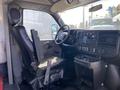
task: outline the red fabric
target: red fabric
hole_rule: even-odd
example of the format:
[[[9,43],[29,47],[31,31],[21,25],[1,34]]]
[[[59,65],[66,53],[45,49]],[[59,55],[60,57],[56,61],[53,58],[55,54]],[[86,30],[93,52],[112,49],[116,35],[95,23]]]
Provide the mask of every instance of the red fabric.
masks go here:
[[[0,76],[0,90],[3,90],[3,78],[4,77]]]

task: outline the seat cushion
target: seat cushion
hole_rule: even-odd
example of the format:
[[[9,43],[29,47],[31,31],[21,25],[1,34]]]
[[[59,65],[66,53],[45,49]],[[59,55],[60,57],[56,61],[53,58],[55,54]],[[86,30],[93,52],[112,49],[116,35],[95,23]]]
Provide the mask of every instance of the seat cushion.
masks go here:
[[[43,60],[43,62],[42,62],[38,65],[37,76],[39,77],[40,76],[44,77],[45,74],[47,69],[48,60],[51,60],[51,65],[52,63],[50,70],[50,74],[52,74],[56,73],[57,70],[58,74],[60,70],[63,69],[63,59],[59,58],[60,57],[56,57],[52,56],[54,57],[50,57]]]
[[[50,57],[43,60],[43,62],[41,62],[38,66],[38,68],[43,70],[47,68],[48,59],[49,60],[51,60],[51,68],[52,68],[60,64],[63,60],[62,58],[56,57],[52,56],[54,57]]]

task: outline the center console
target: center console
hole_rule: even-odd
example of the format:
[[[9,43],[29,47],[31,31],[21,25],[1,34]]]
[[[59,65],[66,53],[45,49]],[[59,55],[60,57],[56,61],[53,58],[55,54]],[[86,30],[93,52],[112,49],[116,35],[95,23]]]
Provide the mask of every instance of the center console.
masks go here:
[[[76,74],[78,82],[80,82],[81,85],[86,87],[86,86],[88,87],[87,90],[95,90],[99,87],[101,87],[102,82],[103,84],[104,78],[104,63],[102,62],[97,58],[89,56],[79,55],[81,56],[76,56],[74,61],[75,65]]]

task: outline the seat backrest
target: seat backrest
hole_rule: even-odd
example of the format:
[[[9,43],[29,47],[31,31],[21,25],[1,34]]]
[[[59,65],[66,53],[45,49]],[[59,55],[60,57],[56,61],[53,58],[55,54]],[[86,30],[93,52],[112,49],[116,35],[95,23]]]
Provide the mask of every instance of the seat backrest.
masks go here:
[[[16,40],[19,45],[19,46],[21,49],[22,53],[26,60],[25,62],[24,60],[25,63],[30,65],[31,63],[36,61],[34,53],[34,50],[32,42],[27,34],[24,26],[17,26],[13,28],[12,33]]]
[[[25,63],[25,67],[31,67],[31,63],[36,61],[35,54],[34,55],[34,50],[32,42],[29,37],[26,31],[24,26],[19,25],[22,20],[22,13],[20,7],[10,7],[9,9],[8,18],[11,31],[10,31],[15,39],[16,39],[16,41],[18,44],[22,52],[22,55],[24,59],[23,62],[24,65]]]
[[[42,61],[44,57],[44,53],[42,43],[41,45],[40,39],[38,35],[38,32],[34,30],[31,30],[31,34],[33,42],[33,46],[35,51],[38,62],[41,63],[41,61]]]

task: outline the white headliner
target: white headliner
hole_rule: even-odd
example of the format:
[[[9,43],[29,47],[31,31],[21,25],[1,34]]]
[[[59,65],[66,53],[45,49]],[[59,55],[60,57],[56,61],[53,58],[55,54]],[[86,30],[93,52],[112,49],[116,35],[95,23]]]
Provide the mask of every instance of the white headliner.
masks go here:
[[[60,12],[71,8],[75,7],[79,5],[86,5],[93,2],[98,1],[96,0],[73,0],[73,3],[71,4],[69,4],[65,1],[67,0],[9,0],[7,1],[12,1],[17,3],[18,4],[23,8],[33,9],[40,10],[47,12]]]
[[[15,1],[19,1],[23,2],[21,1],[25,2],[29,2],[34,3],[47,5],[51,5],[51,3],[47,0],[17,0]]]

